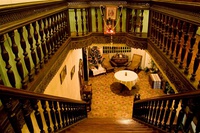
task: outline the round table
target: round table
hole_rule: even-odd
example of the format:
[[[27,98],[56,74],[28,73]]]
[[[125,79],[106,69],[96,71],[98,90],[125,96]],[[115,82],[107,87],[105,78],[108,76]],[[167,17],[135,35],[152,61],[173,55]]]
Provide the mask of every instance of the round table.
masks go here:
[[[134,72],[129,70],[123,70],[116,72],[114,75],[114,76],[117,81],[118,82],[119,82],[127,86],[129,90],[131,90],[133,86],[134,86],[138,79],[138,75]]]

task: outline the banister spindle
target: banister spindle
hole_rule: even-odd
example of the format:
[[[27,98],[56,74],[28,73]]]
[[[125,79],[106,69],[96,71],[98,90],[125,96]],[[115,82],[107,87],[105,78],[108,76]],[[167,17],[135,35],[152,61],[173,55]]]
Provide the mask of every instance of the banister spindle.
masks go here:
[[[22,110],[25,122],[27,126],[30,133],[34,133],[34,130],[32,121],[30,116],[32,112],[32,110],[31,105],[29,100],[21,99],[20,102],[22,105]]]
[[[182,125],[182,122],[184,117],[185,111],[187,104],[188,99],[182,99],[181,102],[181,108],[178,114],[177,122],[176,126],[175,131],[178,133],[178,132],[180,129]]]
[[[53,102],[52,101],[48,101],[49,107],[50,109],[51,119],[53,123],[54,132],[57,131],[58,127],[57,129],[56,121],[56,118],[55,113],[53,107],[54,109],[53,104]]]
[[[162,128],[162,123],[164,116],[166,106],[167,102],[168,101],[164,100],[162,102],[162,107],[160,116],[159,121],[158,127],[161,128]]]
[[[18,55],[19,52],[18,47],[16,44],[15,40],[15,36],[14,31],[12,31],[8,33],[10,38],[11,38],[12,48],[12,52],[14,53],[15,57],[16,65],[18,73],[19,74],[21,78],[22,88],[25,89],[27,88],[27,82],[25,80],[24,76],[24,72],[22,64],[20,60],[21,60]]]
[[[23,35],[23,31],[24,31],[23,27],[19,28],[18,30],[20,37],[20,41],[21,47],[23,50],[24,60],[26,68],[28,71],[29,80],[30,82],[34,80],[33,74],[31,70],[31,66],[30,61],[28,54],[28,52],[26,50],[26,45]]]
[[[150,35],[153,42],[155,41],[155,36],[154,32],[155,26],[155,12],[153,11],[151,11],[152,13],[151,12],[152,17],[151,21],[152,19],[151,26],[151,35]]]
[[[158,101],[156,101],[158,100],[154,101],[153,113],[151,122],[152,126],[154,123],[155,121],[156,123],[155,118],[157,110]]]
[[[58,106],[57,101],[54,101],[53,103],[56,117],[58,128],[59,129],[61,129],[60,116],[58,110]]]
[[[165,23],[166,25],[165,20],[165,15],[162,14],[161,21],[161,38],[160,49],[163,49],[163,44],[165,31]]]
[[[154,125],[157,126],[158,124],[158,119],[160,115],[161,108],[162,102],[160,99],[158,102],[158,106],[156,114],[155,122]]]
[[[119,17],[120,17],[120,32],[122,32],[122,12]],[[123,8],[121,6],[120,11],[122,10],[123,13]]]
[[[51,26],[52,30],[52,38],[54,46],[54,48],[55,52],[56,52],[58,48],[57,39],[56,25],[56,18],[54,14],[51,18],[52,24],[51,23],[52,28]]]
[[[171,115],[170,122],[169,126],[170,124],[169,129],[170,133],[174,122],[174,121],[176,114],[179,102],[180,102],[180,99],[175,99],[173,109]]]
[[[75,22],[76,32],[76,36],[79,36],[78,29],[78,22],[77,9],[74,9],[75,17]]]
[[[172,105],[173,100],[171,99],[167,101],[169,102],[168,103],[167,108],[165,114],[164,122],[163,125],[163,129],[166,130],[167,126],[167,122],[169,118],[170,110],[170,109]]]
[[[174,52],[176,44],[176,39],[178,28],[178,21],[179,20],[175,19],[174,20],[173,26],[174,24],[173,29],[173,37],[171,49],[170,59],[173,59],[174,57]]]
[[[51,15],[49,18],[48,16],[48,28],[50,40],[50,42],[49,40],[51,48],[51,52],[50,52],[52,56],[55,52],[53,39],[53,31],[52,26],[53,28],[53,21],[52,23],[53,20]]]
[[[184,43],[182,49],[181,56],[181,60],[179,66],[180,69],[183,69],[183,63],[186,53],[187,46],[187,42],[189,37],[190,26],[191,26],[189,23],[185,22],[186,30],[186,32],[184,36]]]
[[[126,21],[127,27],[126,28],[126,32],[130,32],[128,33],[132,32],[133,28],[132,23],[132,15],[133,9],[128,8],[126,12],[127,16]]]
[[[89,13],[89,9],[87,7],[85,10],[85,15],[86,25],[85,23],[86,27],[86,33],[87,35],[89,31],[88,28],[89,30],[89,25],[88,21],[89,21],[88,17]],[[105,27],[103,26],[102,26],[103,28]],[[102,20],[102,22],[103,22],[103,21]],[[103,29],[103,31],[104,31],[104,30]]]
[[[196,36],[195,38],[196,34],[197,30],[198,30],[198,26],[197,25],[193,25],[193,33],[190,40],[190,47],[188,52],[186,65],[185,69],[184,74],[188,75],[189,73],[189,66],[191,62],[193,54],[193,47],[196,41]]]
[[[181,21],[179,21],[178,34],[178,41],[176,49],[176,56],[174,62],[176,65],[178,62],[178,56],[180,51],[181,45],[181,40],[183,32],[183,22]]]
[[[138,18],[137,14],[138,10],[136,9],[134,10],[133,23],[133,28],[134,34],[136,34],[137,22],[137,18]]]
[[[61,43],[59,33],[59,18],[57,13],[56,15],[54,15],[55,25],[55,29],[54,33],[55,31],[55,36],[54,36],[57,48],[58,49],[61,45]]]
[[[160,13],[157,13],[156,22],[156,43],[159,48],[160,43],[159,45],[160,35]]]
[[[84,11],[81,7],[81,21],[82,33],[82,37],[84,34],[84,22],[83,11]]]
[[[38,109],[38,104],[37,106],[38,102],[38,101],[34,99],[33,99],[31,100],[30,101],[31,105],[35,112],[34,113],[36,120],[40,130],[40,133],[45,133],[44,128],[43,130],[43,125],[41,115]]]
[[[60,114],[62,122],[62,127],[66,127],[65,117],[64,110],[64,104],[61,102],[59,102],[60,112]]]
[[[28,41],[30,46],[31,54],[32,59],[34,64],[35,70],[35,74],[38,74],[39,70],[38,69],[40,68],[38,68],[36,55],[33,44],[33,38],[31,34],[31,26],[29,23],[27,26],[26,24],[26,28],[28,33]]]
[[[96,27],[96,32],[98,32],[98,14],[96,6],[95,9],[95,15]]]
[[[153,110],[154,101],[151,101],[149,111],[149,118],[148,123],[151,123],[152,116]]]
[[[41,46],[43,54],[44,59],[44,63],[47,63],[48,59],[46,50],[46,46],[44,36],[44,31],[42,27],[42,23],[44,23],[42,19],[40,20],[39,21],[39,32],[41,40]],[[45,23],[44,25],[46,26]]]
[[[11,98],[9,98],[1,97],[1,101],[3,106],[4,106],[6,113],[7,111],[8,117],[8,118],[11,124],[13,129],[14,129],[15,133],[22,133],[21,128],[21,126],[15,112],[13,110],[14,106],[13,108],[14,105],[12,104],[13,102]]]
[[[52,132],[52,129],[50,125],[50,120],[49,115],[47,110],[46,101],[45,100],[41,100],[41,103],[42,107],[45,120],[47,127],[47,129],[49,133]]]
[[[64,103],[63,108],[64,106],[64,113],[66,122],[66,126],[70,125],[69,124],[69,119],[68,112],[67,103]]]
[[[164,45],[163,52],[166,52],[167,46],[168,37],[169,31],[168,32],[169,28],[169,16],[165,16],[165,30],[164,41]]]
[[[200,42],[199,40],[198,47],[198,51],[195,58],[193,66],[193,71],[192,75],[190,79],[191,81],[195,81],[196,73],[197,70],[199,66],[200,60]],[[198,89],[200,85],[200,84],[199,82]]]
[[[50,57],[51,55],[50,44],[49,40],[50,42],[49,38],[50,40],[50,38],[48,30],[48,26],[49,22],[48,24],[48,18],[44,18],[46,19],[43,19],[44,29],[45,39],[46,43],[45,41],[46,45],[47,50],[46,48],[47,52],[46,50],[47,54],[45,58],[45,59],[47,62]]]
[[[169,55],[170,50],[169,52],[171,46],[172,38],[172,34],[173,24],[173,20],[175,20],[171,17],[169,17],[169,30],[168,39],[167,48],[166,55]]]
[[[59,33],[61,44],[62,45],[65,41],[65,40],[64,33],[65,35],[64,30],[64,14],[62,11],[59,16]]]
[[[13,67],[9,64],[9,55],[5,48],[4,44],[5,40],[4,39],[4,35],[0,35],[0,40],[1,50],[1,54],[4,61],[6,65],[5,67],[7,70],[7,74],[9,81],[12,86],[12,87],[16,87],[16,82],[14,74],[11,68]]]
[[[40,46],[38,34],[38,32],[36,28],[37,26],[37,22],[35,22],[37,21],[33,22],[34,33],[34,37],[36,42],[35,46],[36,44],[36,50],[38,58],[39,58],[40,68],[44,67],[43,66],[42,56]],[[39,71],[38,70],[38,72],[39,72]]]
[[[140,23],[140,35],[142,35],[143,26],[143,22],[144,16],[143,17],[144,10],[141,10]]]

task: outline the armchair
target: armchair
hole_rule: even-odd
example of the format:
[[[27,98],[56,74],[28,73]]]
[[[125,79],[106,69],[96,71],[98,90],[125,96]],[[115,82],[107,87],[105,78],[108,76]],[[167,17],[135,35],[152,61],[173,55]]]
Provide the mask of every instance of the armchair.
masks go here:
[[[113,72],[114,71],[114,67],[110,64],[110,60],[108,55],[104,55],[102,62],[102,66],[106,69],[106,72]]]
[[[136,71],[137,72],[138,71],[141,64],[142,58],[142,56],[141,55],[133,54],[132,60],[129,62],[125,69],[128,70]]]

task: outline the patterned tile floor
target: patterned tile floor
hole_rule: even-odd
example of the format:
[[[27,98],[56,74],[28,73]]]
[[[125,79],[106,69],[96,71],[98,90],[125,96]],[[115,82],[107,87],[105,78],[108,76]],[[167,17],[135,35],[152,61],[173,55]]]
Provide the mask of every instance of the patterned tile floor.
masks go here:
[[[132,116],[132,108],[133,104],[134,94],[138,93],[141,95],[141,99],[148,98],[156,96],[165,95],[161,89],[152,89],[149,82],[149,74],[144,72],[145,71],[140,71],[138,74],[139,79],[136,84],[135,88],[134,88],[130,91],[124,86],[123,91],[121,94],[116,88],[120,88],[116,85],[120,83],[115,82],[114,76],[114,72],[109,73],[107,74],[99,75],[94,77],[90,77],[89,80],[89,84],[92,84],[93,90],[92,100],[92,104],[91,106],[92,110],[88,113],[88,118],[131,118]],[[115,72],[118,71],[124,68],[115,68]]]

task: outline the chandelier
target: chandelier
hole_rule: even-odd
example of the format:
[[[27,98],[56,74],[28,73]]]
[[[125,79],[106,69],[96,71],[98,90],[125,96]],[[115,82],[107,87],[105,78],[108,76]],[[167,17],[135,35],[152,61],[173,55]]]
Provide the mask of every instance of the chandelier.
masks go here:
[[[115,34],[115,29],[120,19],[121,14],[122,16],[123,6],[121,5],[117,7],[118,6],[106,6],[106,7],[102,5],[100,5],[100,12],[103,19],[104,25],[104,34],[111,34],[111,38],[112,38],[112,34]],[[119,16],[117,19],[117,11],[118,7],[120,10]],[[106,12],[106,16],[104,16],[103,8],[104,9],[106,9],[105,14]],[[115,22],[116,20],[116,24]]]

